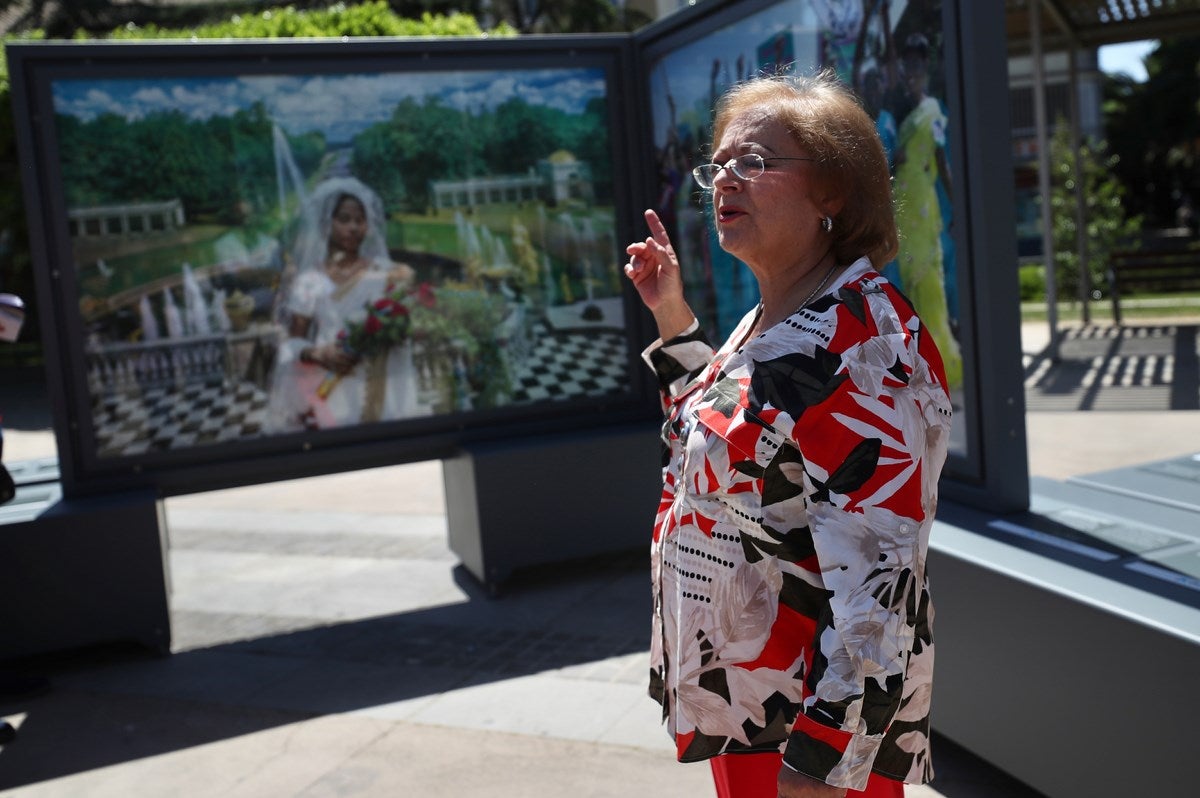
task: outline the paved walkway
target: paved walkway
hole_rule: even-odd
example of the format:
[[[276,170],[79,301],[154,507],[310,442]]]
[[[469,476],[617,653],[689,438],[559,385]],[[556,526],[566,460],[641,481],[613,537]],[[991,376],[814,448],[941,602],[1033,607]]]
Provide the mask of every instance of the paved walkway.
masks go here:
[[[131,795],[361,796],[711,796],[707,767],[676,765],[654,704],[645,695],[649,600],[644,554],[612,556],[567,569],[526,573],[498,600],[489,598],[447,550],[439,463],[417,464],[169,499],[167,507],[172,587],[173,657],[161,659],[124,651],[80,653],[49,663],[54,689],[9,715],[20,727],[18,741],[0,752],[0,784],[17,796]],[[939,788],[910,788],[911,798],[978,798],[1022,795],[1005,777],[943,741]]]
[[[1044,345],[1025,348],[1026,391],[1027,409],[1031,411],[1182,410],[1200,410],[1200,339],[1197,320],[1190,321],[1066,326],[1061,331],[1058,360],[1054,360]],[[1028,337],[1046,341],[1049,337],[1048,325],[1044,330],[1028,328]]]
[[[1048,356],[1049,328],[1047,323],[1028,323],[1022,326],[1022,349],[1024,354],[1027,442],[1031,475],[1056,479],[1192,454],[1200,450],[1200,343],[1196,340],[1200,316],[1129,323],[1123,326],[1067,324],[1061,327],[1060,359],[1054,363]]]
[[[706,767],[675,765],[653,704],[644,695],[649,608],[645,555],[638,553],[523,574],[501,599],[490,599],[448,552],[440,465],[436,461],[167,499],[174,655],[161,659],[126,650],[78,652],[36,663],[53,681],[45,696],[0,705],[0,712],[20,728],[17,742],[0,749],[0,789],[13,796],[514,796],[712,796]],[[1093,408],[1034,409],[1028,416],[1031,473],[1056,478],[1193,452],[1200,441],[1200,410],[1102,410]],[[1033,798],[1033,794],[944,740],[938,739],[936,788],[909,788],[909,798]],[[6,460],[53,454],[53,440],[44,430],[8,427]],[[1037,329],[1030,328],[1024,349],[1037,356]]]

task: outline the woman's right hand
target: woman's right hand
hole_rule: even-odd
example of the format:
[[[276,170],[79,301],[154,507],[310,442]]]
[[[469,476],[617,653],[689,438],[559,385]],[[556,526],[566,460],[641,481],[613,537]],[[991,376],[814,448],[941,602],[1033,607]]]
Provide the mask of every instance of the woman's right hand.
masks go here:
[[[685,300],[680,266],[666,229],[653,209],[647,209],[644,215],[652,235],[643,241],[631,243],[626,249],[631,258],[624,268],[625,274],[633,283],[642,301],[655,317],[662,339],[667,340],[687,328],[695,318]]]

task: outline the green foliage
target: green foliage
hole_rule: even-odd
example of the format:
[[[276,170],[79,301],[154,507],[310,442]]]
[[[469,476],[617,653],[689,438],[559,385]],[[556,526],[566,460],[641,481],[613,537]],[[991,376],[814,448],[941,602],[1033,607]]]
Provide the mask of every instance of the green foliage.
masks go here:
[[[1176,226],[1175,214],[1183,198],[1190,197],[1194,204],[1200,204],[1200,79],[1200,37],[1162,39],[1157,47],[1144,60],[1149,80],[1139,83],[1125,75],[1107,76],[1103,82],[1105,130],[1112,152],[1121,157],[1114,170],[1127,189],[1130,211],[1144,215],[1148,226],[1159,228]]]
[[[1104,278],[1108,255],[1121,241],[1141,230],[1141,216],[1127,217],[1125,209],[1125,188],[1112,172],[1120,158],[1108,153],[1104,141],[1085,141],[1077,149],[1072,146],[1069,126],[1059,118],[1051,144],[1051,198],[1054,252],[1058,294],[1061,298],[1078,297],[1081,282],[1077,235],[1075,162],[1079,158],[1081,187],[1084,204],[1084,236],[1090,281],[1093,290],[1106,288]]]
[[[152,24],[140,26],[131,23],[110,33],[107,38],[121,40],[196,38],[204,39],[261,38],[384,37],[411,37],[480,36],[485,34],[474,17],[460,13],[434,15],[426,12],[418,19],[405,19],[392,11],[385,0],[372,0],[354,5],[339,3],[323,10],[302,11],[290,6],[264,10],[258,14],[236,15],[227,21],[199,26],[189,29],[165,29]],[[485,35],[512,36],[517,32],[505,22]]]
[[[373,125],[355,137],[353,156],[354,172],[370,175],[386,206],[422,214],[430,204],[429,187],[434,179],[455,180],[487,174],[522,174],[535,167],[545,155],[561,148],[595,164],[607,164],[607,131],[601,105],[593,104],[584,115],[573,115],[558,109],[530,104],[516,97],[493,109],[471,112],[450,108],[439,97],[427,97],[419,101],[409,97],[397,105],[389,120]],[[592,175],[599,187],[605,185],[611,178],[604,172]],[[396,161],[397,152],[406,154],[403,163]]]
[[[58,117],[62,169],[68,206],[82,206],[151,201],[181,198],[191,218],[226,218],[232,205],[243,198],[256,198],[259,207],[276,192],[271,122],[262,104],[227,116],[214,116],[204,120],[192,119],[177,111],[151,114],[135,121],[112,115],[102,115],[86,122],[65,114]],[[316,167],[326,148],[319,133],[288,138],[297,164],[308,172]]]
[[[479,156],[480,140],[471,134],[475,124],[465,113],[447,106],[438,97],[426,97],[421,102],[409,97],[396,106],[390,119],[372,126],[356,137],[353,158],[355,172],[371,174],[377,188],[388,207],[403,207],[422,212],[427,203],[429,184],[432,179],[457,179],[484,172]],[[406,159],[403,165],[394,159],[397,152],[405,153]]]
[[[1043,300],[1045,296],[1045,268],[1040,264],[1027,264],[1019,266],[1019,281],[1020,301],[1025,302]]]

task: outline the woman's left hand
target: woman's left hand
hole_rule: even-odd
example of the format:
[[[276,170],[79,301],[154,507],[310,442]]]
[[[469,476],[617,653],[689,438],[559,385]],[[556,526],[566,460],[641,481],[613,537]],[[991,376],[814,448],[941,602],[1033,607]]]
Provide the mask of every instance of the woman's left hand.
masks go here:
[[[644,215],[652,235],[643,241],[635,242],[625,248],[631,259],[624,269],[625,274],[633,283],[642,301],[654,316],[662,340],[667,340],[680,333],[693,323],[695,317],[685,299],[680,266],[666,229],[654,210],[647,209]]]
[[[388,273],[388,280],[399,286],[406,286],[412,283],[415,277],[415,270],[407,264],[399,263],[394,262]]]
[[[793,770],[786,766],[782,766],[777,781],[777,789],[779,798],[845,798],[847,792],[846,788],[834,787],[811,777]]]

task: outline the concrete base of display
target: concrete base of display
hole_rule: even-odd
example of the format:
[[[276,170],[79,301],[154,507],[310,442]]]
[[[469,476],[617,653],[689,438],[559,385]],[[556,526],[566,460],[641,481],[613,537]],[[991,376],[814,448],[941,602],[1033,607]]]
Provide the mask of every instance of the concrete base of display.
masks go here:
[[[80,499],[63,499],[55,482],[19,483],[16,499],[0,508],[0,654],[0,659],[23,657],[105,643],[132,642],[166,654],[170,647],[170,626],[163,522],[159,502],[151,491]]]
[[[932,536],[929,570],[937,614],[934,625],[937,650],[933,719],[935,730],[1046,795],[1174,795],[1194,780],[1194,767],[1185,747],[1194,738],[1193,683],[1200,670],[1200,609],[1055,559],[996,539],[989,530],[996,518],[944,503]]]
[[[460,455],[443,461],[449,544],[466,569],[494,594],[517,569],[648,546],[661,483],[660,446],[656,424],[640,425],[477,445],[464,449]]]

